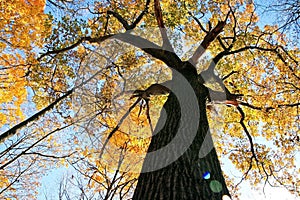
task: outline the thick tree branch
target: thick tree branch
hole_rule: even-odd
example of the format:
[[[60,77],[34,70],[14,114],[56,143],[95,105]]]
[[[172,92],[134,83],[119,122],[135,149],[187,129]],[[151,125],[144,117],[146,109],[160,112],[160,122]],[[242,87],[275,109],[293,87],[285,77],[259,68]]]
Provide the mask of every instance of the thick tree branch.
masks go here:
[[[224,57],[228,55],[231,55],[239,53],[244,51],[251,50],[257,50],[261,51],[272,52],[276,54],[281,61],[287,64],[285,60],[282,55],[278,52],[278,48],[280,47],[270,48],[260,47],[255,45],[253,46],[246,46],[236,50],[230,51],[233,46],[233,42],[229,47],[215,56],[209,66],[208,69],[202,72],[201,72],[200,76],[204,79],[204,81],[212,79],[221,86],[221,87],[226,94],[226,99],[229,100],[231,100],[227,97],[231,95],[228,90],[225,86],[221,78],[214,74],[215,67],[220,60]],[[273,109],[275,108],[270,107],[266,109],[268,110]],[[250,104],[249,107],[251,107]],[[254,108],[253,105],[252,108]],[[236,37],[235,35],[234,38]],[[291,68],[290,69],[293,71]],[[295,74],[294,75],[297,77]]]
[[[182,62],[181,60],[174,52],[162,49],[163,48],[159,46],[150,41],[139,36],[133,35],[127,32],[126,33],[122,33],[114,35],[108,35],[94,38],[92,37],[86,36],[88,37],[83,37],[80,39],[75,43],[67,47],[55,50],[49,51],[41,55],[37,60],[39,61],[44,57],[54,54],[57,54],[65,52],[75,48],[84,42],[96,43],[100,43],[108,39],[117,39],[124,42],[132,45],[140,49],[154,57],[162,61],[168,65],[168,66],[177,70],[180,70],[182,67]]]
[[[206,50],[212,41],[216,40],[215,39],[218,35],[223,29],[226,23],[225,21],[219,21],[217,25],[208,33],[207,33],[199,47],[196,50],[193,55],[189,60],[190,63],[194,65],[198,62],[198,60],[203,54]]]
[[[109,10],[108,9],[107,14],[112,15],[121,23],[126,30],[130,30],[130,26],[126,20],[118,13],[114,11]]]
[[[216,91],[209,89],[209,100],[212,101],[224,101],[226,100],[235,102],[234,105],[238,104],[237,103],[237,98],[244,95],[240,94],[232,94],[224,84],[223,81],[224,80],[234,73],[237,73],[234,71],[232,72],[226,76],[221,79],[219,76],[214,73],[214,71],[215,67],[224,55],[223,56],[224,51],[223,51],[214,58],[210,64],[207,70],[201,72],[199,76],[200,76],[203,78],[204,82],[210,81],[212,80],[221,87],[222,91]]]
[[[252,155],[250,159],[250,162],[248,170],[247,170],[242,179],[237,185],[238,185],[245,179],[252,168],[254,166],[252,165],[253,159],[254,159],[259,170],[259,162],[255,152],[254,145],[252,137],[247,128],[244,122],[245,116],[245,114],[243,110],[238,105],[237,108],[239,112],[241,115],[240,123],[244,131],[245,132],[250,144],[250,151]]]
[[[214,72],[215,67],[220,60],[225,56],[226,56],[228,52],[232,49],[237,37],[236,31],[237,21],[235,17],[234,12],[230,5],[229,4],[230,10],[231,11],[227,14],[225,22],[229,16],[231,12],[232,13],[234,21],[234,25],[233,29],[234,35],[231,37],[229,38],[232,40],[231,44],[228,45],[228,47],[225,46],[221,38],[221,37],[218,36],[217,39],[223,49],[223,51],[218,54],[214,57],[207,70],[203,71],[201,74],[201,76],[205,79],[209,79],[213,78],[223,89],[224,91],[229,90],[224,86],[223,82],[220,77],[216,76]],[[226,24],[222,25],[225,26],[225,25]]]
[[[270,173],[268,173],[264,165],[263,161],[260,162],[258,159],[254,146],[253,139],[246,126],[244,122],[245,118],[245,114],[241,107],[237,106],[237,108],[239,112],[241,115],[240,123],[244,131],[245,132],[250,144],[250,151],[252,155],[250,159],[250,164],[248,170],[247,170],[239,184],[246,178],[252,167],[252,165],[253,159],[254,159],[257,166],[259,172],[261,173],[263,172],[265,174],[266,178],[266,183],[268,180],[269,176],[273,175],[272,174],[272,172]],[[261,169],[260,167],[261,165]],[[262,168],[262,171],[261,170]]]
[[[166,50],[159,46],[141,37],[126,33],[122,33],[114,36],[113,38],[115,38],[124,42],[132,45],[140,49],[154,57],[162,61],[168,65],[170,67],[175,69],[179,71],[182,69],[183,65],[181,60],[174,52],[167,50]]]
[[[147,0],[146,3],[146,4],[144,9],[132,24],[130,26],[129,24],[120,14],[115,11],[108,10],[107,13],[109,15],[111,15],[115,17],[122,25],[125,29],[126,30],[128,31],[134,29],[137,25],[142,19],[144,15],[148,12],[150,1],[151,0]]]
[[[290,59],[297,65],[298,65],[298,62],[294,59],[291,56],[284,48],[280,46],[276,46],[273,48],[268,48],[256,46],[256,45],[253,46],[249,45],[251,46],[246,46],[235,50],[233,51],[224,51],[220,53],[216,56],[214,60],[215,63],[223,57],[229,55],[237,54],[238,53],[249,50],[257,50],[261,51],[272,52],[284,63],[285,63],[292,72],[295,77],[300,80],[300,78],[299,76],[295,74],[295,70],[293,69],[292,68],[289,63],[286,62],[285,58],[281,54],[279,51],[280,48],[288,57]]]
[[[137,97],[137,99],[130,107],[127,111],[122,117],[119,121],[117,125],[108,135],[104,143],[99,156],[101,158],[103,154],[105,148],[110,139],[115,133],[117,131],[118,131],[123,122],[127,117],[135,106],[142,100],[145,100],[147,108],[146,112],[147,118],[149,122],[150,128],[153,135],[153,129],[150,116],[149,107],[149,99],[151,95],[161,95],[166,94],[170,92],[170,89],[167,87],[165,87],[172,83],[170,82],[165,82],[165,84],[164,85],[158,84],[153,84],[150,86],[145,90],[137,90],[133,91],[133,94],[130,99]],[[140,114],[139,112],[138,116]]]
[[[168,37],[165,26],[163,20],[163,18],[160,4],[159,0],[154,0],[154,8],[155,14],[159,29],[160,29],[161,34],[163,41],[163,49],[166,50],[173,52],[174,51],[172,46],[168,38]]]
[[[149,99],[151,95],[162,95],[166,94],[170,92],[170,90],[169,88],[165,86],[166,85],[172,81],[168,81],[164,83],[164,85],[155,83],[150,86],[145,90],[137,90],[133,91],[133,96],[132,94],[131,98],[137,97],[140,97],[144,99]]]
[[[277,47],[273,48],[267,48],[261,47],[254,45],[256,46],[247,46],[231,51],[229,50],[232,48],[228,48],[228,49],[221,52],[214,57],[213,60],[210,65],[208,69],[206,71],[208,72],[203,72],[208,74],[209,72],[211,75],[214,70],[217,63],[224,57],[228,55],[231,55],[243,52],[243,51],[252,50],[257,50],[261,51],[272,52],[276,54],[279,58],[279,59],[285,63],[286,63],[285,59],[282,56],[278,51],[277,49],[278,49]]]
[[[65,93],[65,94],[58,98],[53,102],[46,107],[36,113],[32,116],[16,125],[0,135],[0,142],[1,144],[4,140],[13,135],[16,134],[17,131],[22,128],[29,124],[31,122],[35,121],[45,114],[46,113],[51,110],[59,103],[63,100],[65,99],[72,94],[75,90],[76,89],[87,83],[91,80],[101,72],[101,70],[100,70],[92,76],[78,85],[66,92]]]
[[[267,112],[271,110],[277,109],[275,108],[277,107],[260,107],[252,105],[246,102],[239,102],[240,105],[244,106],[257,110],[261,110],[261,111],[265,110]],[[300,102],[296,103],[290,104],[281,104],[277,105],[278,108],[287,107],[295,107],[300,106]]]
[[[22,129],[20,128],[24,127],[31,122],[35,121],[36,120],[47,112],[54,108],[58,103],[73,93],[74,89],[68,90],[65,94],[60,97],[43,109],[27,119],[21,122],[5,132],[0,135],[0,142],[1,144],[4,140],[13,135],[18,131],[16,130]]]
[[[136,19],[130,26],[130,30],[131,29],[135,28],[138,23],[142,20],[143,16],[147,13],[149,8],[150,0],[147,0],[146,3],[145,8],[141,13]]]
[[[44,53],[38,58],[36,59],[39,61],[43,58],[50,55],[62,53],[70,50],[75,48],[81,44],[82,43],[88,41],[86,42],[95,43],[99,43],[105,41],[107,39],[112,37],[114,35],[108,35],[104,36],[95,38],[89,37],[90,36],[80,38],[78,41],[71,45],[67,47],[59,49],[48,51],[45,53]]]
[[[209,89],[209,101],[218,102],[222,102],[226,103],[226,101],[230,104],[237,106],[239,104],[238,99],[240,97],[244,95],[240,94],[232,94],[223,84],[223,88],[221,88],[225,91],[215,91],[211,89]]]

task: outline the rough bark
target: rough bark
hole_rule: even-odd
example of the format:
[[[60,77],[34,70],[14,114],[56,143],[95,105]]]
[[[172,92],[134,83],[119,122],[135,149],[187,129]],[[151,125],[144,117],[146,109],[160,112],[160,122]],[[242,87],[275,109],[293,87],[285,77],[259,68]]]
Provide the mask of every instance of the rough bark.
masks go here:
[[[160,126],[163,126],[159,132],[153,135],[151,143],[148,150],[148,153],[154,152],[170,144],[181,130],[185,133],[180,137],[181,142],[170,149],[166,157],[160,157],[166,155],[158,155],[154,158],[147,155],[144,162],[142,172],[139,177],[136,189],[133,196],[133,200],[154,200],[158,199],[165,200],[192,200],[221,200],[223,195],[229,195],[222,172],[215,148],[212,147],[213,143],[211,139],[206,113],[206,99],[208,94],[208,90],[197,77],[196,71],[184,68],[186,70],[181,72],[189,82],[195,92],[199,109],[191,107],[189,96],[185,95],[184,104],[179,103],[178,99],[175,94],[171,92],[164,106],[166,112],[162,112],[156,128]],[[196,128],[195,136],[186,150],[184,145],[189,144],[190,135],[192,132],[191,127],[193,127],[195,121],[199,120],[199,124]],[[154,171],[150,170],[149,166],[163,166],[163,161],[167,166]],[[183,117],[182,106],[185,106],[188,112],[192,114]],[[169,159],[179,156],[177,160],[168,165]],[[209,179],[202,177],[207,172],[211,173]],[[194,112],[199,112],[199,119],[191,119],[196,116]],[[200,152],[204,150],[211,149],[206,156],[206,152]],[[216,190],[214,183],[219,183]],[[203,148],[204,144],[208,148]],[[221,184],[221,188],[217,189]]]

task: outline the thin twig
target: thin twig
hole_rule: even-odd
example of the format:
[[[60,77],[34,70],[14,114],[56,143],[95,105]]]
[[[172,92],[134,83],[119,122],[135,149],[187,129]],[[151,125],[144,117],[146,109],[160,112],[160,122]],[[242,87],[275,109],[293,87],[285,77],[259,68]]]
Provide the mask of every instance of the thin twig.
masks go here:
[[[121,126],[123,122],[127,117],[135,106],[143,99],[139,97],[135,102],[135,103],[131,105],[131,106],[127,111],[122,117],[115,128],[108,134],[108,136],[105,141],[102,148],[101,147],[99,158],[101,159],[102,156],[104,152],[104,150],[111,137],[113,136],[116,131],[118,131],[119,127]]]

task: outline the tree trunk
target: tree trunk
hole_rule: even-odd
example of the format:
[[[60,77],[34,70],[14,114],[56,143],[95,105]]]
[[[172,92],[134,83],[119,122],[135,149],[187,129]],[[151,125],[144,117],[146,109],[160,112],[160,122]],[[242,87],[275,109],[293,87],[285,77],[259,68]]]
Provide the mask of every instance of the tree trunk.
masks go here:
[[[189,95],[184,93],[188,90],[184,86],[173,93],[173,88],[163,108],[166,112],[162,112],[154,132],[150,146],[144,162],[142,172],[139,177],[136,189],[133,196],[133,200],[154,200],[158,199],[165,200],[172,200],[176,199],[181,200],[221,200],[223,195],[229,195],[216,152],[209,132],[209,128],[206,113],[206,100],[208,93],[207,88],[202,84],[194,70],[187,70],[181,73],[189,83],[195,95],[194,99]],[[194,106],[192,101],[196,101],[196,106]],[[155,132],[162,127],[157,133]],[[163,151],[159,150],[167,149]]]

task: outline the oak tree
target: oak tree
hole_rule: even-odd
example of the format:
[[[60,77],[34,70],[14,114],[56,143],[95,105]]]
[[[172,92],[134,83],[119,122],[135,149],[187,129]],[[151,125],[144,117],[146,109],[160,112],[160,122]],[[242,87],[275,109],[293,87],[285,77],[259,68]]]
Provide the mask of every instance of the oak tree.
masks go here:
[[[0,48],[23,52],[18,54],[9,55],[1,54],[1,60],[10,77],[0,82],[5,85],[0,91],[8,96],[1,98],[1,107],[11,101],[16,110],[13,114],[17,119],[8,118],[11,113],[1,112],[0,122],[7,125],[0,136],[1,144],[0,178],[2,179],[0,197],[7,198],[23,198],[18,189],[27,186],[34,179],[29,175],[41,173],[46,169],[61,168],[72,169],[72,175],[63,179],[58,190],[58,197],[65,198],[96,199],[218,199],[239,198],[238,187],[245,181],[250,181],[254,187],[260,184],[283,187],[299,196],[299,168],[296,157],[299,150],[299,54],[298,46],[289,44],[291,35],[286,33],[275,24],[264,24],[257,11],[260,7],[256,2],[239,0],[225,1],[171,1],[167,0],[107,1],[79,1],[49,0],[46,5],[41,1],[16,1],[12,3],[1,3],[3,10],[14,13],[1,23]],[[221,169],[233,164],[239,176],[231,176]],[[6,80],[20,84],[16,88],[6,84]],[[35,106],[30,113],[21,106]],[[19,27],[28,24],[24,30]],[[19,9],[10,9],[13,5]],[[16,6],[18,2],[24,6]]]

